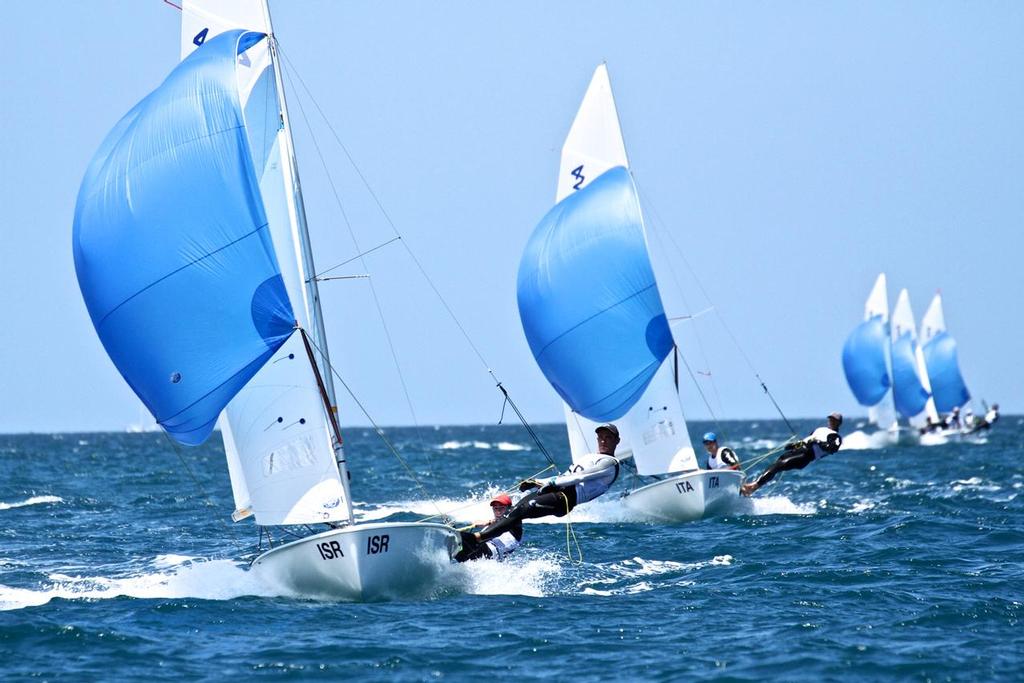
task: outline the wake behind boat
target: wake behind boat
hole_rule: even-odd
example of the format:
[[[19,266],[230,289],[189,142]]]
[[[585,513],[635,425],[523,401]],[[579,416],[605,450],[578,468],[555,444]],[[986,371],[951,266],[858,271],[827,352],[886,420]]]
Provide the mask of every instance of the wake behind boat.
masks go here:
[[[202,1],[182,4],[182,62],[106,136],[83,179],[76,208],[73,241],[78,280],[96,331],[116,367],[170,437],[186,446],[202,443],[220,422],[236,509],[235,522],[252,516],[263,532],[278,528],[295,537],[314,524],[328,524],[326,531],[272,547],[253,561],[253,569],[270,582],[293,593],[348,599],[375,599],[427,591],[458,546],[457,534],[443,525],[424,522],[355,524],[319,294],[269,10],[264,0]]]
[[[617,457],[631,457],[640,476],[668,477],[628,491],[626,506],[648,516],[675,521],[693,521],[715,510],[722,501],[736,498],[742,474],[733,470],[700,470],[688,432],[678,392],[678,350],[667,320],[651,263],[639,198],[631,175],[606,66],[598,65],[562,149],[555,206],[538,224],[524,250],[518,274],[518,302],[524,332],[540,369],[562,399],[573,462],[578,464],[596,452],[594,436],[601,423],[615,422],[621,439]]]

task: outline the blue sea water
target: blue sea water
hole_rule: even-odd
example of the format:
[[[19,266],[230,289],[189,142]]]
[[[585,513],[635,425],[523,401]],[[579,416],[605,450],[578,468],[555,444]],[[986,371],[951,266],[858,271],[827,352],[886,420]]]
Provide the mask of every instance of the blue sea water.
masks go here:
[[[1024,419],[1005,416],[984,442],[872,449],[854,437],[839,454],[783,476],[721,517],[684,525],[655,524],[631,517],[618,500],[626,476],[604,498],[574,510],[572,520],[583,557],[578,564],[567,555],[565,523],[528,524],[524,546],[509,563],[479,562],[453,568],[445,586],[429,599],[361,604],[315,601],[277,595],[244,568],[258,538],[251,522],[230,523],[231,497],[219,438],[197,449],[176,450],[163,435],[106,433],[0,436],[0,678],[7,680],[220,680],[237,677],[279,680],[533,678],[568,680],[1024,680]],[[360,519],[413,519],[442,509],[470,519],[485,516],[487,495],[546,465],[523,429],[508,425],[387,430],[422,479],[431,503],[371,430],[352,428],[346,434]],[[788,436],[781,422],[726,422],[729,440],[748,461]],[[568,459],[562,427],[541,427],[542,439],[562,463]]]

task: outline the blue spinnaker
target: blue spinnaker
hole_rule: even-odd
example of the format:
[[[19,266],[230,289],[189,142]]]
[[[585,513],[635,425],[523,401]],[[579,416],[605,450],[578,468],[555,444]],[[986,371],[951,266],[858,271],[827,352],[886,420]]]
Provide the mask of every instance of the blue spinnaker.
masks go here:
[[[874,406],[882,400],[891,385],[886,359],[889,342],[889,336],[887,326],[880,316],[875,316],[860,324],[850,335],[845,342],[842,354],[842,361],[848,384],[859,403],[865,406]]]
[[[73,233],[74,258],[81,291],[98,335],[117,369],[167,432],[183,444],[199,444],[209,435],[221,410],[292,333],[295,320],[274,253],[246,135],[235,76],[236,56],[266,36],[254,32],[230,31],[210,40],[177,66],[163,84],[132,109],[107,136],[87,169],[77,200]]]
[[[893,394],[896,411],[902,416],[908,418],[915,416],[923,410],[927,402],[929,395],[923,386],[918,375],[915,354],[915,342],[909,333],[904,333],[892,345]]]
[[[628,170],[617,166],[556,205],[540,222],[525,247],[518,273],[518,302],[523,328],[536,361],[549,382],[575,412],[599,423],[620,418],[636,403],[673,347],[673,342],[649,258],[637,194]]]
[[[959,370],[955,340],[947,332],[941,332],[927,342],[922,349],[937,410],[941,412],[947,412],[964,405],[970,400],[970,395]]]

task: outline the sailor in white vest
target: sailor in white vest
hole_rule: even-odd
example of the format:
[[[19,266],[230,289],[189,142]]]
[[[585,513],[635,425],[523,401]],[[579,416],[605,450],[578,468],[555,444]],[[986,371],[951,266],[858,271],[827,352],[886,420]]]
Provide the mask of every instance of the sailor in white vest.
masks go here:
[[[842,438],[838,432],[843,420],[841,413],[835,412],[827,417],[828,426],[820,427],[803,440],[788,444],[783,455],[754,481],[743,484],[740,490],[742,495],[748,496],[773,479],[779,472],[796,469],[802,469],[812,462],[825,457],[838,451],[842,443]]]
[[[520,491],[535,490],[520,500],[509,512],[506,517],[474,534],[466,534],[463,539],[464,545],[473,541],[487,541],[500,535],[525,519],[549,516],[563,517],[577,505],[593,500],[606,492],[617,478],[619,471],[619,460],[613,456],[620,439],[617,427],[613,424],[604,424],[596,428],[598,453],[585,455],[565,472],[555,477],[541,480],[525,480],[520,486]]]
[[[740,462],[735,452],[731,449],[727,447],[719,447],[717,435],[715,432],[706,432],[703,436],[703,445],[708,453],[707,466],[708,470],[725,469],[740,470]]]

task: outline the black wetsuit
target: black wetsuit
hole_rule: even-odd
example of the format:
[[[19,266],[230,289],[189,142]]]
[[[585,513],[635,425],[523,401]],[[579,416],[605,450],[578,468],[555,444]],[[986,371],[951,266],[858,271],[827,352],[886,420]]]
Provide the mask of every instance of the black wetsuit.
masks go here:
[[[827,440],[823,442],[809,439],[802,442],[787,445],[785,453],[755,480],[755,487],[759,488],[773,479],[779,472],[804,468],[816,459],[815,446],[819,448],[822,453],[820,457],[835,453],[841,446],[843,438],[836,432],[831,432]]]
[[[500,539],[496,538],[489,542],[476,540],[472,533],[462,532],[462,548],[454,557],[456,562],[463,562],[480,559],[502,559],[513,550],[515,545],[510,550],[500,544]],[[519,521],[509,526],[506,530],[515,539],[516,545],[523,539],[523,523]],[[499,546],[495,547],[496,542]]]
[[[556,487],[543,493],[535,491],[522,498],[507,514],[504,518],[495,522],[481,530],[480,535],[481,542],[494,538],[511,529],[517,524],[521,530],[522,520],[547,516],[563,517],[575,507],[577,500],[575,485]]]

